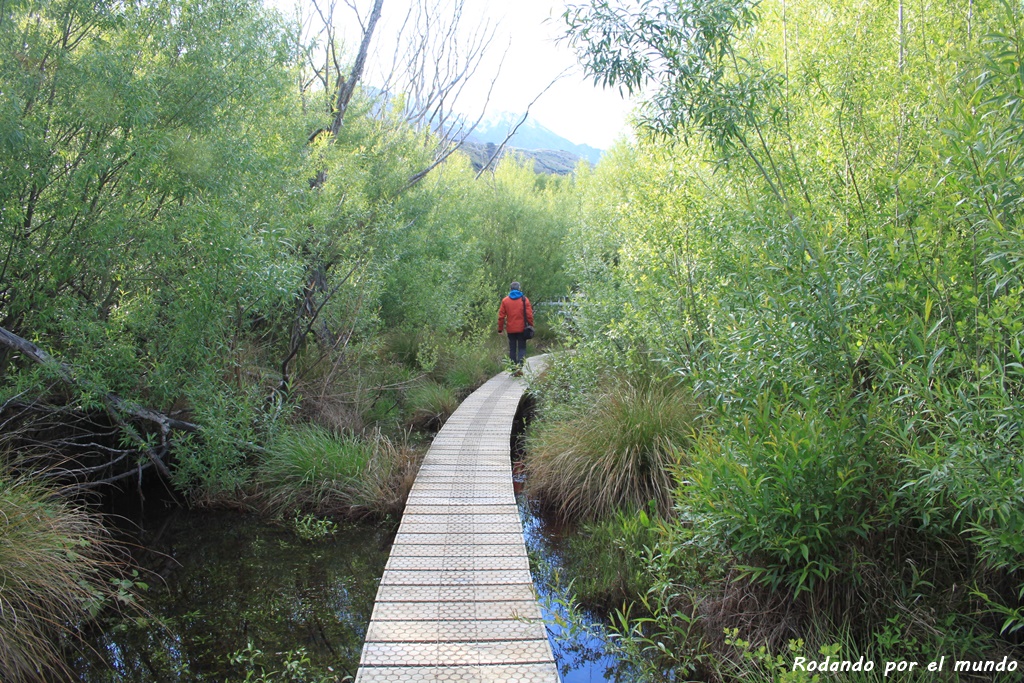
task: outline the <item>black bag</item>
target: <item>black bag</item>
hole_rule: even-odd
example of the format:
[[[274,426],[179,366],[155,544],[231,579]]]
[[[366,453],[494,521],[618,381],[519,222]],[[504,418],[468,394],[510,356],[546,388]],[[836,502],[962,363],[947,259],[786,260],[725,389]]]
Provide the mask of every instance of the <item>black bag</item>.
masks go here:
[[[533,338],[535,333],[534,327],[527,322],[526,298],[524,295],[523,300],[523,312],[525,328],[523,333],[524,339],[528,340]]]

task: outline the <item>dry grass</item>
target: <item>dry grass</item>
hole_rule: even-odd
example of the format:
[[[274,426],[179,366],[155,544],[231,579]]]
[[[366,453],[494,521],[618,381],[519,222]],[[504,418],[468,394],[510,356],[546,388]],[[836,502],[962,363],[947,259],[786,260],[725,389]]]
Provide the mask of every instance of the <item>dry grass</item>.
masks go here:
[[[414,447],[406,441],[397,442],[377,434],[373,437],[375,456],[369,463],[360,480],[356,502],[350,510],[353,516],[395,514],[402,512],[426,449]]]
[[[74,637],[75,629],[115,596],[108,578],[111,557],[108,536],[98,517],[55,496],[47,490],[23,478],[13,478],[0,474],[0,680],[10,683],[27,681],[72,679],[62,660],[59,646],[63,639]]]

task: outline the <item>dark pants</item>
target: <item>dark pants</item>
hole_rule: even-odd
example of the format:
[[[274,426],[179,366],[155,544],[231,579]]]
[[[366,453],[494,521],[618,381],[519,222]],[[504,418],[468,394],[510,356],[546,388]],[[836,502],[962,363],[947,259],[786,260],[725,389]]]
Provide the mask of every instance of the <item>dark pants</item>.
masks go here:
[[[526,354],[526,345],[527,341],[525,337],[525,332],[513,333],[507,333],[509,345],[509,356],[513,363],[521,366]]]

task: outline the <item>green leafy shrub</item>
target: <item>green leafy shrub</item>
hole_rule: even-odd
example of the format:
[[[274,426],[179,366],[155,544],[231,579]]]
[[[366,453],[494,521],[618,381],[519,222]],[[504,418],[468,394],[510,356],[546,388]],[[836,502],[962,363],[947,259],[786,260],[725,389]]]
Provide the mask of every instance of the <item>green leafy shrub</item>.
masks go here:
[[[195,411],[195,419],[206,427],[201,434],[191,435],[178,446],[172,472],[173,482],[180,490],[189,494],[194,501],[212,503],[237,497],[249,484],[253,473],[248,447],[272,436],[276,430],[278,419],[288,408],[282,405],[281,411],[266,411],[261,405],[265,399],[258,386],[248,386],[243,391],[215,381],[208,384],[195,379],[191,396]]]
[[[551,313],[547,311],[540,311],[535,309],[535,334],[534,339],[530,342],[536,349],[544,349],[550,347],[558,341],[559,335],[557,327],[551,324],[547,317]]]
[[[621,624],[622,643],[653,662],[669,651],[688,652],[682,636],[707,640],[722,651],[721,630],[742,624],[766,679],[775,677],[768,659],[792,637],[850,620],[843,646],[862,651],[877,638],[933,650],[955,644],[976,654],[1020,647],[1024,590],[1024,509],[1022,333],[1024,329],[1021,178],[1024,120],[1024,13],[1018,3],[901,6],[895,32],[886,3],[722,2],[666,3],[658,15],[638,17],[628,2],[585,3],[566,14],[571,40],[592,76],[643,95],[635,144],[621,144],[591,173],[580,174],[581,216],[572,235],[568,269],[578,281],[566,310],[565,337],[577,353],[555,368],[557,382],[541,383],[542,405],[570,402],[573,410],[541,413],[557,421],[594,396],[600,370],[627,370],[638,356],[672,368],[708,409],[707,420],[680,474],[675,521],[692,532],[660,544],[662,556],[716,552],[724,558],[733,581],[701,587],[686,579],[687,561],[657,572],[644,606]],[[808,651],[838,639],[821,636]]]
[[[879,460],[871,413],[861,404],[852,403],[825,411],[811,399],[797,403],[761,407],[724,435],[700,439],[693,451],[693,466],[684,471],[679,506],[696,516],[695,525],[711,537],[725,539],[737,556],[757,560],[743,570],[756,580],[775,588],[784,588],[796,596],[838,576],[855,585],[867,580],[859,572],[857,547],[863,547],[872,536],[891,527],[892,469]]]
[[[562,419],[539,424],[528,437],[527,490],[565,517],[591,519],[609,515],[620,509],[645,509],[650,504],[661,514],[667,514],[671,506],[671,493],[675,485],[673,473],[686,459],[685,451],[690,445],[697,429],[699,408],[687,390],[672,383],[647,380],[621,379],[605,386],[593,397],[594,405]]]
[[[562,554],[568,573],[574,576],[572,591],[576,599],[589,607],[605,610],[617,607],[643,593],[649,584],[647,574],[647,556],[656,551],[664,532],[658,519],[641,510],[633,512],[619,511],[612,517],[588,523],[568,539]]]

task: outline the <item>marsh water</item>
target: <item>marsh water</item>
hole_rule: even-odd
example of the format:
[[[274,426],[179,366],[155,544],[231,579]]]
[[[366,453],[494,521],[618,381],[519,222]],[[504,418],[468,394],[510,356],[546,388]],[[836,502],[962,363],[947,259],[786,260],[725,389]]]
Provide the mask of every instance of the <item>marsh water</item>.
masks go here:
[[[170,508],[137,517],[133,523],[138,541],[137,560],[146,569],[136,579],[149,585],[142,593],[142,615],[106,619],[86,634],[87,646],[69,658],[78,678],[87,683],[141,682],[244,681],[247,675],[266,675],[268,680],[340,681],[355,674],[364,637],[397,522],[342,525],[335,534],[304,542],[289,523],[273,523],[247,514]],[[563,683],[614,680],[616,662],[603,654],[601,639],[560,626],[556,616],[564,613],[552,578],[560,569],[559,547],[565,535],[531,512],[530,503],[520,494],[518,499],[537,584]],[[589,625],[599,632],[600,622],[595,618]],[[288,670],[298,675],[292,679],[280,675]]]
[[[109,620],[86,634],[89,646],[72,658],[79,679],[92,683],[121,681],[158,682],[245,680],[248,672],[273,674],[287,668],[320,673],[318,680],[354,675],[380,576],[384,569],[395,524],[343,526],[334,534],[311,542],[302,540],[290,526],[239,513],[175,509],[149,520],[139,530],[138,560],[146,570],[137,579],[149,585],[142,593],[142,615]]]
[[[607,639],[602,615],[593,613],[574,605],[571,615],[568,605],[573,601],[569,589],[575,569],[566,562],[563,549],[572,536],[579,533],[577,529],[559,525],[537,514],[535,507],[521,492],[516,497],[524,530],[524,537],[531,560],[531,568],[553,651],[563,683],[587,683],[597,681],[630,681],[634,679],[619,661],[607,651]]]

